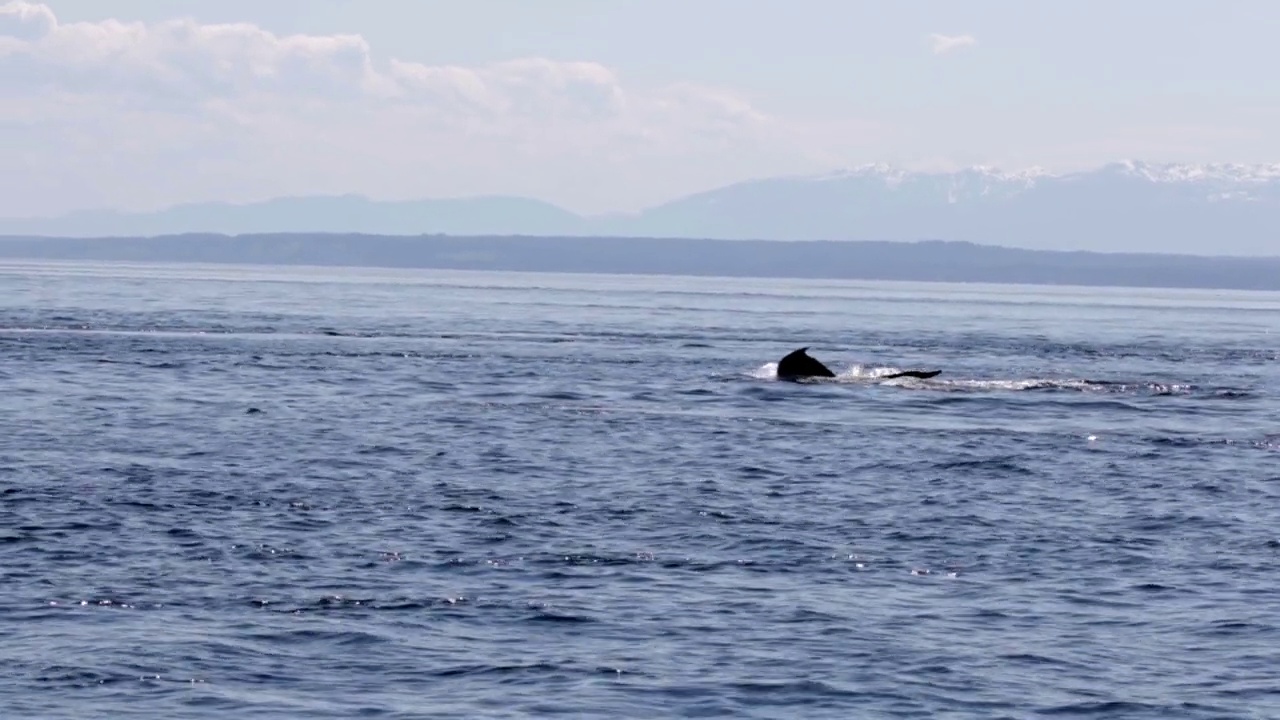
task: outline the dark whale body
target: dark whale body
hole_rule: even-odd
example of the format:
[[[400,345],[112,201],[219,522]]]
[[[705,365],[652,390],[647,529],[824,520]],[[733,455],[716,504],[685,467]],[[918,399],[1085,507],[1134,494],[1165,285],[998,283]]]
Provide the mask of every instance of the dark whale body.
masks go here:
[[[807,354],[808,346],[789,353],[778,362],[776,374],[779,379],[794,380],[817,377],[833,378],[837,375],[820,362]],[[940,370],[929,371],[909,370],[883,376],[879,379],[890,379],[904,377],[927,379],[940,374]]]

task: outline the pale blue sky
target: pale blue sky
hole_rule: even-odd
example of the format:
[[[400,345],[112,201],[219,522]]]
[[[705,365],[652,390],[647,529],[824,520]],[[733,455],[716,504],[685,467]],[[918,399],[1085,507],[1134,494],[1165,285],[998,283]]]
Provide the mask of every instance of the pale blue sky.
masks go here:
[[[1162,162],[1280,162],[1280,42],[1280,3],[1265,1],[995,2],[784,0],[47,0],[60,28],[86,21],[116,44],[139,41],[140,52],[95,56],[97,92],[85,93],[86,66],[64,56],[85,40],[50,41],[14,67],[42,81],[13,89],[24,100],[0,118],[0,147],[28,147],[0,176],[0,216],[98,206],[151,207],[182,201],[350,191],[381,197],[514,193],[540,197],[583,212],[630,209],[748,177],[828,170],[872,161],[939,169],[971,164],[1073,170],[1125,158]],[[158,29],[183,16],[201,26],[241,22],[278,35],[360,35],[377,78],[361,86],[375,95],[396,82],[395,102],[324,94],[270,104],[282,89],[226,80],[214,94],[195,84],[181,113],[166,105],[188,76],[209,79],[239,61],[255,68],[281,60],[269,44]],[[351,72],[350,57],[309,49],[306,63],[334,63],[335,72]],[[110,19],[140,23],[151,42],[103,24]],[[933,34],[973,40],[935,54]],[[83,154],[105,142],[112,147],[87,164]],[[50,105],[51,87],[78,95]],[[289,81],[298,62],[272,71]],[[467,96],[466,112],[444,103]],[[551,64],[499,66],[536,58]],[[104,114],[90,129],[86,113]],[[190,173],[163,169],[186,162]]]

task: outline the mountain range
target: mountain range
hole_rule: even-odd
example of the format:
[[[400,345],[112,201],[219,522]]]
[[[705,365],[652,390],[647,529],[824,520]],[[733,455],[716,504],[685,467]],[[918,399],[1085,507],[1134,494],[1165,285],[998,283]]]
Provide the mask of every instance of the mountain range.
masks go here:
[[[680,198],[636,213],[583,216],[535,199],[501,196],[384,202],[353,195],[279,198],[251,204],[206,203],[182,205],[151,213],[85,211],[54,218],[0,219],[0,235],[84,237],[121,236],[141,237],[185,233],[328,233],[575,236],[785,240],[952,240],[1027,249],[1173,253],[1201,255],[1280,255],[1280,165],[1177,165],[1124,161],[1081,172],[1056,174],[1035,170],[1009,173],[981,166],[948,173],[911,172],[885,165],[869,165],[824,175],[779,177],[747,181]]]

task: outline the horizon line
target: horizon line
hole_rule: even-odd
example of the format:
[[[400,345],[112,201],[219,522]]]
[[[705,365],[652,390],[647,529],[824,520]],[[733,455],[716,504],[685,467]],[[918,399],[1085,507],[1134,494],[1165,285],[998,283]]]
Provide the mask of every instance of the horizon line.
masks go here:
[[[1280,252],[1274,255],[1234,255],[1224,254],[1204,255],[1184,252],[1172,253],[1150,251],[1028,248],[994,243],[940,238],[918,238],[908,240],[811,238],[795,239],[745,238],[727,238],[707,236],[663,236],[600,234],[448,233],[441,232],[407,233],[380,233],[333,231],[303,231],[234,232],[190,231],[144,235],[106,235],[86,236],[33,234],[23,235],[0,233],[0,243],[21,242],[96,242],[158,241],[197,238],[213,239],[322,238],[365,238],[399,240],[443,239],[448,240],[529,240],[636,241],[662,243],[728,243],[751,244],[827,245],[947,245],[1030,255],[1083,255],[1118,258],[1236,261],[1262,260],[1267,262],[1280,260]]]

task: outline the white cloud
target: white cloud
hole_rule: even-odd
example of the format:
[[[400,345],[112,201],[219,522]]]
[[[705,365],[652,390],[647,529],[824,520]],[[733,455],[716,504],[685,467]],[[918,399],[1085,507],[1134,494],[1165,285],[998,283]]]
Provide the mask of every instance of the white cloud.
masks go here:
[[[977,41],[972,35],[963,35],[951,36],[935,33],[931,33],[930,38],[934,55],[941,55],[966,47],[976,45]]]
[[[361,192],[385,198],[494,193],[528,194],[594,211],[647,202],[795,164],[799,155],[778,122],[729,91],[692,85],[634,87],[603,64],[524,58],[479,67],[435,66],[391,58],[379,59],[361,35],[277,35],[249,23],[211,25],[183,19],[149,24],[116,20],[61,24],[49,6],[19,1],[0,5],[0,169],[0,216],[29,215],[89,206],[157,207],[177,202],[325,192]]]
[[[57,25],[55,15],[48,7],[19,1],[0,6],[0,38],[11,38],[19,40],[30,40],[37,39],[49,33]]]

